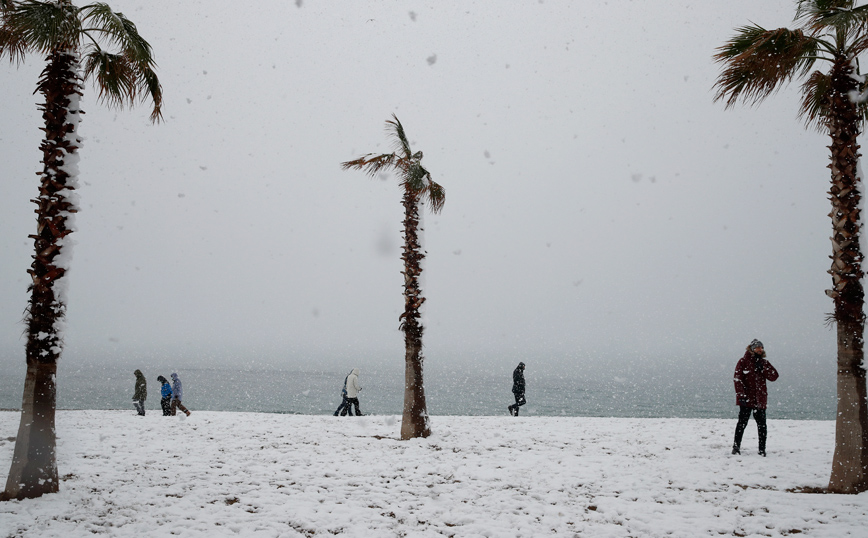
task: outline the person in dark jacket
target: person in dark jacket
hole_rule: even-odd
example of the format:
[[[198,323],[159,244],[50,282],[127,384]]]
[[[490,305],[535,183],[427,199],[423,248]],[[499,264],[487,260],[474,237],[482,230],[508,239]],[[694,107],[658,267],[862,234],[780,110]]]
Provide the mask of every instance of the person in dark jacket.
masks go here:
[[[171,376],[173,380],[172,390],[171,411],[171,415],[175,416],[178,408],[188,416],[190,416],[190,412],[182,403],[182,398],[183,394],[182,389],[182,384],[177,374],[172,372]]]
[[[163,413],[163,416],[172,416],[171,407],[172,389],[167,380],[164,376],[161,375],[156,379],[161,382],[161,398],[160,402]]]
[[[139,416],[145,416],[145,410],[144,405],[147,395],[147,387],[146,380],[142,372],[138,368],[133,372],[136,377],[134,392],[132,399],[135,407]]]
[[[513,386],[512,391],[515,398],[515,404],[508,406],[508,410],[512,416],[519,416],[519,406],[526,404],[525,391],[525,381],[524,374],[525,364],[521,361],[513,372]]]
[[[347,379],[349,378],[349,374],[345,378],[341,394],[342,398],[342,402],[335,412],[334,411],[334,416],[338,416],[343,410],[344,412],[342,416],[346,416],[346,410],[348,406],[347,395]]]
[[[766,456],[767,425],[766,426],[767,392],[766,381],[774,382],[779,376],[778,372],[766,359],[763,343],[755,339],[747,347],[745,354],[737,363],[734,375],[734,381],[736,396],[736,402],[740,410],[736,428],[732,453],[740,455],[740,447],[744,431],[752,413],[757,424],[759,443],[759,455]]]

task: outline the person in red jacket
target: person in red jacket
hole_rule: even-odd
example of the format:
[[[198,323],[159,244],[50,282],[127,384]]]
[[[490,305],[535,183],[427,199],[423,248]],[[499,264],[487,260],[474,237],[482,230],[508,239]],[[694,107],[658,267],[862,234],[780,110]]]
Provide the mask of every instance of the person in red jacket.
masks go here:
[[[754,338],[747,348],[745,354],[738,362],[735,369],[734,380],[736,396],[736,402],[740,409],[736,428],[732,454],[740,454],[740,446],[743,434],[752,412],[757,423],[759,442],[759,455],[766,456],[766,448],[767,428],[766,424],[767,392],[766,381],[775,381],[779,376],[777,370],[765,359],[766,355],[762,342]]]

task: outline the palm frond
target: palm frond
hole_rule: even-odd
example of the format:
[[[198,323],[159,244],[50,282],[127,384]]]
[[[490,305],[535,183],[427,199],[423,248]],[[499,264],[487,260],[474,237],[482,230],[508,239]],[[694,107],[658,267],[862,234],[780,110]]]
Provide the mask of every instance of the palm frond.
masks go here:
[[[854,0],[798,0],[794,21],[800,21],[808,25],[816,25],[820,27],[840,27],[841,24],[845,24],[850,17],[854,9]]]
[[[392,115],[393,120],[387,120],[386,125],[387,133],[395,139],[395,149],[403,152],[403,158],[408,159],[411,157],[412,153],[402,125],[395,114]]]
[[[795,20],[799,20],[805,18],[809,18],[819,13],[825,13],[833,11],[844,11],[852,9],[854,2],[853,0],[797,0]]]
[[[829,116],[830,96],[832,89],[832,78],[827,74],[816,71],[814,71],[802,86],[802,100],[799,113],[799,117],[803,118],[807,127],[822,130],[825,125],[825,118]]]
[[[846,49],[846,55],[850,58],[859,58],[857,57],[868,49],[868,34],[860,33],[852,39]],[[866,26],[866,30],[868,30],[868,26]]]
[[[27,43],[23,40],[21,36],[11,31],[5,24],[0,25],[0,58],[8,54],[11,62],[20,64],[28,51]]]
[[[90,36],[92,41],[85,49],[85,78],[94,75],[100,98],[112,106],[122,107],[134,105],[137,100],[144,102],[150,97],[153,107],[150,117],[152,122],[159,122],[162,117],[162,89],[154,69],[155,65],[150,44],[140,36],[135,25],[121,13],[113,11],[106,3],[93,3],[81,8],[82,32]],[[109,52],[102,47],[111,48],[117,52]]]
[[[431,180],[429,175],[429,181],[427,187],[423,192],[421,197],[422,201],[425,201],[429,202],[431,211],[436,214],[441,212],[445,204],[445,191],[443,187],[437,183]]]
[[[66,48],[71,49],[77,48],[81,34],[81,27],[76,7],[66,2],[58,3],[30,0],[23,2],[13,2],[11,7],[3,12],[4,28],[14,36],[17,42],[26,43],[26,50],[44,54],[48,54],[53,50]]]
[[[784,28],[770,30],[754,25],[737,29],[737,33],[732,39],[719,49],[714,59],[726,67],[715,84],[717,91],[714,101],[726,99],[726,108],[733,106],[739,98],[752,103],[760,101],[797,76],[808,73],[816,59],[822,41],[814,37],[806,35],[801,29],[792,30]]]
[[[0,0],[0,12],[5,11],[12,8],[13,6],[13,0]]]
[[[83,78],[95,78],[96,86],[99,91],[99,99],[105,101],[111,106],[122,108],[134,101],[138,94],[139,89],[137,78],[136,67],[125,55],[112,54],[103,50],[93,49],[84,56]]]
[[[154,123],[159,123],[162,118],[162,114],[161,110],[162,104],[162,87],[156,74],[149,66],[148,68],[140,69],[138,78],[139,92],[144,100],[146,95],[150,96],[153,102],[153,108],[149,119]]]
[[[151,69],[142,70],[138,64],[124,55],[112,54],[102,50],[92,49],[84,58],[83,78],[87,79],[92,77],[99,92],[99,99],[114,107],[123,108],[127,106],[132,107],[138,99],[143,102],[149,97],[153,100],[153,109],[150,116],[151,121],[156,123],[161,120],[162,92],[159,81],[155,73]]]
[[[399,158],[395,153],[378,155],[368,154],[357,159],[341,163],[342,170],[357,169],[365,171],[369,176],[374,177],[382,170],[394,167]]]
[[[113,11],[106,3],[94,3],[81,8],[81,16],[82,24],[86,27],[84,31],[98,33],[99,40],[103,40],[109,45],[117,47],[133,60],[142,64],[153,66],[153,58],[150,44],[138,34],[136,25],[121,13]]]

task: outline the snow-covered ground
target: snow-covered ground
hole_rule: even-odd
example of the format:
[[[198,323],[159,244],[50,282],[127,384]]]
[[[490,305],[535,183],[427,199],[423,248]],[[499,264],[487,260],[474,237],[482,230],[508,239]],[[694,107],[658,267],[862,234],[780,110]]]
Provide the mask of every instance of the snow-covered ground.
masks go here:
[[[130,411],[59,411],[57,416],[60,493],[33,500],[0,503],[0,537],[157,536],[211,537],[218,536],[312,537],[317,536],[389,537],[394,536],[516,537],[545,536],[630,537],[661,536],[865,536],[868,495],[848,496],[801,493],[792,490],[824,486],[828,479],[834,435],[833,421],[769,421],[769,457],[756,455],[756,427],[752,421],[745,436],[742,456],[729,455],[735,420],[519,417],[432,417],[433,435],[425,440],[399,441],[400,419],[392,416],[336,417],[194,411],[191,417],[136,416]],[[8,470],[20,414],[0,411],[0,473]]]

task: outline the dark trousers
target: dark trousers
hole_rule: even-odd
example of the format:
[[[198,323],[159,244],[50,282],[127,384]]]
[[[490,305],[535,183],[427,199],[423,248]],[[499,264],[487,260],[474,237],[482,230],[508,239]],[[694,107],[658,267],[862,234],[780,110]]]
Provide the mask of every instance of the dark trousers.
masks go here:
[[[736,428],[733,448],[739,450],[741,444],[742,438],[752,412],[757,425],[759,442],[759,453],[765,453],[767,436],[766,409],[760,409],[744,406],[740,406],[738,421]]]
[[[163,414],[163,416],[172,416],[171,403],[171,397],[166,397],[162,398],[160,402]]]
[[[133,400],[134,405],[139,416],[145,416],[144,401],[145,400]]]
[[[177,409],[179,409],[189,416],[190,412],[183,404],[182,406],[181,400],[176,399],[172,399],[171,404],[171,415],[174,416],[176,415]]]
[[[509,407],[514,415],[515,416],[519,416],[519,406],[526,404],[525,394],[521,393],[513,393],[516,401],[514,405],[510,405]]]
[[[355,406],[355,415],[360,416],[362,415],[360,411],[359,402],[358,398],[346,398],[346,404],[345,409],[341,412],[341,416],[344,416],[348,414],[352,416],[351,406]]]
[[[343,410],[343,415],[346,415],[346,409],[348,405],[348,403],[346,395],[342,395],[342,401],[340,405],[334,413],[334,416],[338,416]]]

